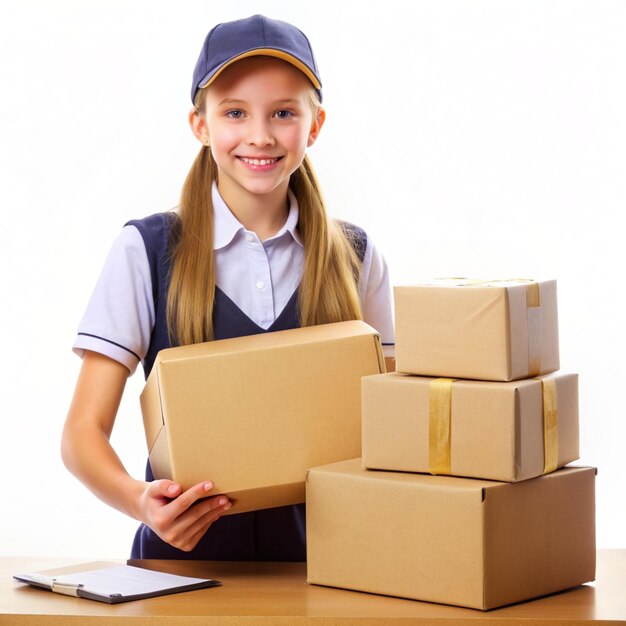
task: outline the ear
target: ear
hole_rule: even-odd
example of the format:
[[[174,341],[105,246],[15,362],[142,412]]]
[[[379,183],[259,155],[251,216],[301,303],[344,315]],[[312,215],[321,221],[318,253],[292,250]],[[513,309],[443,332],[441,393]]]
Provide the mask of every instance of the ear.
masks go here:
[[[309,134],[307,144],[307,148],[313,145],[317,139],[326,119],[326,112],[323,107],[319,107],[317,111],[316,117],[314,117]]]
[[[189,122],[193,135],[204,145],[210,145],[210,138],[208,132],[208,127],[204,115],[200,114],[194,109],[192,109],[189,114]]]

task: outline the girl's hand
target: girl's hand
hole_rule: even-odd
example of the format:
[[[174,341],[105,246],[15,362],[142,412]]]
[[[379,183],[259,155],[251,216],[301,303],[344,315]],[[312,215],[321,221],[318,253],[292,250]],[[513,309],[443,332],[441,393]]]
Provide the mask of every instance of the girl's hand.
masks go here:
[[[169,480],[162,479],[147,483],[145,488],[139,499],[140,512],[138,517],[162,539],[170,545],[187,552],[194,548],[211,525],[226,511],[231,508],[231,503],[227,497],[223,495],[208,497],[208,493],[213,487],[213,483],[209,481],[199,483],[183,492],[181,485]]]

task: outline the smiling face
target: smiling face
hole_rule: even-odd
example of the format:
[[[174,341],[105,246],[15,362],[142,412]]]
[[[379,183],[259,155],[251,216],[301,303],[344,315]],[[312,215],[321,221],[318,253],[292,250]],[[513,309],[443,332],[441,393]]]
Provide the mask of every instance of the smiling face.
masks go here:
[[[189,116],[193,131],[199,139],[206,135],[218,168],[218,190],[229,206],[263,197],[271,202],[281,201],[284,205],[290,176],[300,165],[304,157],[306,148],[315,142],[324,121],[324,111],[320,108],[314,109],[311,95],[312,85],[302,73],[288,63],[274,58],[258,56],[244,59],[227,68],[206,91],[205,105],[199,114]]]

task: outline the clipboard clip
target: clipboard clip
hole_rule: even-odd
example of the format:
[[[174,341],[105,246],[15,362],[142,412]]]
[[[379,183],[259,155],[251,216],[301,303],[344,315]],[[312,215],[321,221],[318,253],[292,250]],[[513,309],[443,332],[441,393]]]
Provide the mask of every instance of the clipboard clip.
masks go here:
[[[83,588],[84,585],[80,584],[64,583],[57,582],[57,580],[53,578],[51,585],[51,590],[55,593],[61,594],[74,597],[79,597],[78,590]]]

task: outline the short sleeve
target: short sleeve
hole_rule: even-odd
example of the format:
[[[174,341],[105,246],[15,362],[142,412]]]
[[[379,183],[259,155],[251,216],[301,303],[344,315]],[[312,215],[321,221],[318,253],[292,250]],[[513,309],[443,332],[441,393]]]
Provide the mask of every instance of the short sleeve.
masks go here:
[[[72,350],[82,358],[85,350],[91,350],[107,356],[125,365],[131,375],[148,352],[155,316],[150,269],[144,243],[140,233],[134,226],[125,226],[113,244],[79,326],[77,336]]]
[[[394,354],[395,336],[393,320],[393,300],[389,274],[386,262],[383,256],[368,237],[362,269],[359,291],[363,308],[364,321],[377,330],[380,334],[385,353],[388,357]]]

